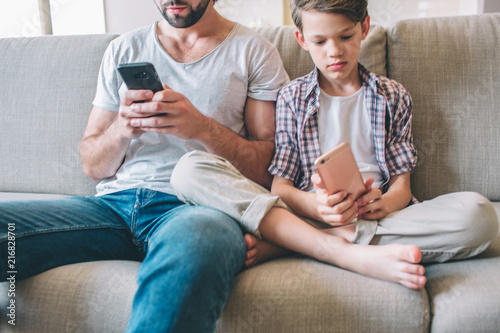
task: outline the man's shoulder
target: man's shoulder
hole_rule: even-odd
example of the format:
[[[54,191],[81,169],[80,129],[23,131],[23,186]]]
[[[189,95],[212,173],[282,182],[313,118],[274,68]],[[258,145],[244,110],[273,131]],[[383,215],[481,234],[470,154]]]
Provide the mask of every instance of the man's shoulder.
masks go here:
[[[154,24],[135,29],[122,34],[112,41],[111,44],[116,47],[120,45],[126,44],[128,48],[132,43],[143,43],[145,38],[151,34],[151,30],[154,28]]]

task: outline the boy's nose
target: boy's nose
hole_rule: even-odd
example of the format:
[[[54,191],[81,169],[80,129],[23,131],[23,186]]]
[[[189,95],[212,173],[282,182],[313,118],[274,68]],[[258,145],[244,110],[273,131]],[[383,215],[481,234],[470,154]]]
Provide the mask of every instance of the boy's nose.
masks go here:
[[[329,48],[328,49],[328,56],[334,58],[343,55],[343,49],[337,43],[333,42],[331,42],[331,44]]]

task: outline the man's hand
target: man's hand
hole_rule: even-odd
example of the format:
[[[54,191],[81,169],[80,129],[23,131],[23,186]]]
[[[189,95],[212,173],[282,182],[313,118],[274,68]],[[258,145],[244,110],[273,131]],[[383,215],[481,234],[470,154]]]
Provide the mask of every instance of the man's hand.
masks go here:
[[[146,90],[127,90],[121,99],[119,112],[114,127],[125,137],[129,139],[133,139],[141,136],[145,132],[141,129],[131,124],[135,119],[149,117],[155,114],[150,113],[140,112],[134,111],[134,106],[140,104],[135,101],[141,101],[150,102],[154,95],[152,91]]]
[[[164,90],[156,93],[150,100],[143,103],[134,103],[129,106],[124,105],[124,115],[126,119],[130,119],[130,125],[137,133],[139,131],[174,135],[179,138],[189,140],[200,140],[208,132],[212,124],[213,120],[203,114],[197,109],[192,104],[185,96],[172,90],[164,83]],[[124,98],[124,102],[128,103],[128,100]]]
[[[113,176],[121,166],[123,162],[131,140],[140,136],[144,133],[143,129],[131,125],[134,119],[151,117],[155,113],[139,112],[135,112],[131,107],[141,100],[150,101],[154,95],[152,91],[146,90],[129,90],[121,97],[119,112],[109,111],[96,106],[93,107],[89,119],[83,138],[80,145],[80,153],[84,171],[91,179],[98,180]]]
[[[317,219],[327,223],[333,226],[341,226],[346,225],[353,221],[357,217],[358,204],[354,201],[353,197],[344,191],[343,191],[330,195],[327,192],[319,174],[316,173],[312,175],[311,179],[315,189],[316,197],[316,209],[318,217]]]

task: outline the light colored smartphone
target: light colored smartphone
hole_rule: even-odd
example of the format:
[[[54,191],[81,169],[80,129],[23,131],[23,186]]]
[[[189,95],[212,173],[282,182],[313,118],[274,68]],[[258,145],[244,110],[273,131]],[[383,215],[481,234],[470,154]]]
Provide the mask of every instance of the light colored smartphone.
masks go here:
[[[349,144],[344,142],[329,152],[322,155],[315,161],[315,165],[329,195],[342,191],[352,194],[355,200],[367,191],[366,190],[362,177]]]

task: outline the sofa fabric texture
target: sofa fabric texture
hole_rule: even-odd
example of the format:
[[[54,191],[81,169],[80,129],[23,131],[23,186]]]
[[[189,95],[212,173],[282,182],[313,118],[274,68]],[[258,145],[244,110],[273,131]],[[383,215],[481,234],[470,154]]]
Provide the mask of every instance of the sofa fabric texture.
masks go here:
[[[2,90],[0,102],[0,132],[2,136],[0,143],[0,151],[2,155],[0,162],[1,177],[0,192],[49,193],[71,195],[88,195],[94,193],[95,184],[83,172],[78,152],[79,146],[90,112],[97,84],[97,75],[103,54],[109,42],[117,36],[109,35],[94,35],[90,36],[20,38],[0,39],[0,58],[2,62]]]
[[[417,198],[424,200],[453,191],[476,191],[491,199],[500,216],[500,138],[499,134],[500,76],[500,14],[476,16],[410,20],[400,22],[389,28],[373,27],[362,46],[360,62],[371,71],[394,78],[407,88],[414,100],[413,134],[420,157],[412,177],[412,189]],[[247,269],[235,277],[233,288],[217,326],[216,332],[500,332],[500,236],[491,247],[478,257],[469,260],[426,265],[428,283],[423,291],[410,290],[398,285],[365,277],[298,255],[282,258]],[[78,155],[78,146],[87,122],[95,92],[99,67],[105,48],[116,35],[99,35],[0,39],[0,156],[0,200],[55,198],[67,195],[93,195],[95,183],[84,175]],[[135,278],[140,263],[129,261],[103,261],[76,264],[60,267],[16,283],[16,326],[7,325],[8,283],[0,283],[0,332],[124,332],[137,286]],[[303,51],[293,37],[294,27],[256,28],[278,48],[291,79],[311,72],[314,66],[307,52]]]
[[[413,131],[416,145],[420,158],[412,180],[412,189],[415,196],[422,200],[429,199],[442,194],[466,189],[480,193],[494,201],[500,201],[500,154],[499,137],[500,119],[498,115],[500,83],[499,77],[500,71],[500,15],[495,15],[452,18],[441,18],[403,21],[397,24],[388,32],[388,73],[390,77],[402,83],[411,93],[414,106]]]

